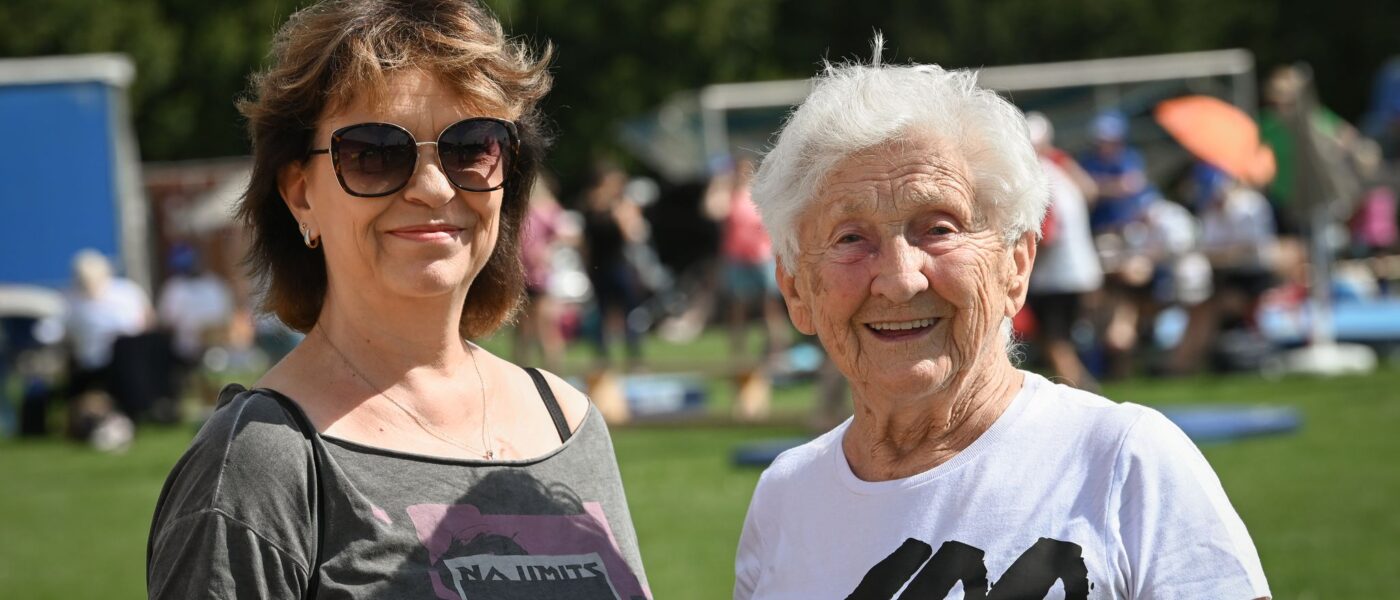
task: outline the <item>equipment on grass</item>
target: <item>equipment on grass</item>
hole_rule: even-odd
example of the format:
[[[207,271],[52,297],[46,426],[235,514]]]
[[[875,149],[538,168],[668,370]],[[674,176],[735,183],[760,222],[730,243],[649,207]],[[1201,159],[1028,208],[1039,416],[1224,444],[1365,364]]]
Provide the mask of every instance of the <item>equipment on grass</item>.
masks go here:
[[[703,413],[707,398],[707,390],[701,377],[695,374],[675,373],[623,374],[609,368],[589,374],[583,382],[573,381],[574,385],[583,384],[594,404],[610,424],[620,424],[635,420],[659,420],[685,418]]]
[[[1197,444],[1231,441],[1244,438],[1295,432],[1301,425],[1301,417],[1295,408],[1287,407],[1210,406],[1208,407],[1178,408],[1163,409],[1163,414],[1180,428]]]
[[[807,438],[783,438],[750,443],[739,447],[733,454],[733,462],[735,466],[754,467],[765,467],[772,463],[779,454],[808,442]]]

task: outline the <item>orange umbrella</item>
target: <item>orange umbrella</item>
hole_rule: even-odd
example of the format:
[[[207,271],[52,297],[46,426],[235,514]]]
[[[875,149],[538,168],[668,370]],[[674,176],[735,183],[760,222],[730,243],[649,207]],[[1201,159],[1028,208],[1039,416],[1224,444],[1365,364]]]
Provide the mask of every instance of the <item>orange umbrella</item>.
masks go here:
[[[1272,180],[1276,168],[1274,155],[1270,147],[1260,142],[1257,124],[1247,114],[1232,105],[1213,97],[1196,95],[1177,98],[1160,102],[1153,113],[1157,122],[1178,142],[1196,157],[1217,167],[1234,177],[1256,187],[1265,185]]]

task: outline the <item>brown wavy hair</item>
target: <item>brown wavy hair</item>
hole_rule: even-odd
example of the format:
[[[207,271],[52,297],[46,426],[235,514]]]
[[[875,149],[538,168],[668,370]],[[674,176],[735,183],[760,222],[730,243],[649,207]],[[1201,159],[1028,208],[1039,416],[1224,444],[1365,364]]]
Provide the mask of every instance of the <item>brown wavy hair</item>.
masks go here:
[[[538,166],[548,138],[537,104],[553,84],[547,66],[553,51],[547,44],[538,59],[523,41],[507,39],[498,21],[488,11],[472,0],[326,0],[295,13],[275,35],[268,69],[252,76],[249,94],[236,104],[247,120],[254,155],[251,181],[237,212],[250,231],[251,245],[245,264],[266,289],[261,306],[295,330],[307,332],[317,323],[327,290],[327,273],[322,251],[305,247],[295,219],[278,190],[278,174],[286,165],[306,160],[318,118],[361,100],[374,104],[386,97],[388,79],[396,73],[414,69],[434,76],[478,107],[517,117],[521,152],[505,182],[497,245],[468,292],[459,327],[461,335],[470,339],[487,335],[512,318],[523,296],[524,278],[520,258],[520,231]]]

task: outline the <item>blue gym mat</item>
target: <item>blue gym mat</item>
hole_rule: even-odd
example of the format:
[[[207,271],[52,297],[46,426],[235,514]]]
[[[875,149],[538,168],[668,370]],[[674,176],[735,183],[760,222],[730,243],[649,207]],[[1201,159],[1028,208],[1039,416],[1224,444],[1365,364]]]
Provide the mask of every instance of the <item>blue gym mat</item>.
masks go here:
[[[736,466],[765,467],[772,463],[778,455],[785,451],[810,441],[806,438],[785,438],[749,443],[741,446],[734,451],[733,462]]]
[[[1246,406],[1211,406],[1173,409],[1163,409],[1162,412],[1198,444],[1221,442],[1256,436],[1280,434],[1293,432],[1301,426],[1301,417],[1296,409],[1288,407]]]
[[[1379,343],[1400,342],[1400,300],[1391,299],[1339,301],[1332,306],[1332,323],[1337,341],[1357,343]],[[1264,309],[1258,315],[1258,324],[1261,331],[1272,342],[1283,345],[1295,345],[1305,343],[1309,334],[1311,316],[1310,303],[1306,303],[1296,310]]]

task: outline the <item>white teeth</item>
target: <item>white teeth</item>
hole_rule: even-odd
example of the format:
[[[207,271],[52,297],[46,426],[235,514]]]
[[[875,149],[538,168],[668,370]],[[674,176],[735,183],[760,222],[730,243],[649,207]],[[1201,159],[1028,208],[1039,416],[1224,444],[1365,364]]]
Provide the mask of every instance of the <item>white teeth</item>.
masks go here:
[[[935,321],[935,319],[922,319],[911,321],[871,323],[867,325],[873,329],[887,331],[907,330],[931,326]]]

